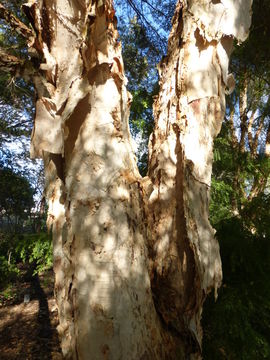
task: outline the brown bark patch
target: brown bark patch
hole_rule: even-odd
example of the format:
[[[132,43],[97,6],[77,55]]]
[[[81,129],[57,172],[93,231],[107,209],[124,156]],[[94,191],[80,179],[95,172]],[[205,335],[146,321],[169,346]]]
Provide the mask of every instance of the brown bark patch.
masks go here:
[[[65,150],[68,149],[69,154],[66,155],[71,155],[75,146],[75,143],[78,137],[79,132],[81,127],[85,120],[91,109],[91,107],[89,103],[89,94],[88,94],[81,100],[80,100],[75,109],[73,113],[67,121],[66,124],[67,129],[68,127],[68,136],[66,142]]]
[[[47,46],[49,51],[51,51],[52,38],[51,37],[51,26],[52,26],[49,15],[49,10],[48,12],[46,1],[43,1],[42,10],[42,14],[41,21],[42,25],[41,27],[42,31],[41,32],[43,41],[45,42]]]
[[[104,359],[108,359],[109,357],[110,350],[108,345],[106,344],[105,343],[102,347],[101,351],[104,357]]]

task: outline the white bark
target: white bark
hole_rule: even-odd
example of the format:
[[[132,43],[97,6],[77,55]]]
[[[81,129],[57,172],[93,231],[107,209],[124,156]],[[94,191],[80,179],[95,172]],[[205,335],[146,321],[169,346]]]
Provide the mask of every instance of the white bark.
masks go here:
[[[152,137],[149,178],[140,179],[131,143],[128,122],[130,96],[126,90],[126,82],[112,1],[60,0],[32,0],[24,7],[38,36],[31,45],[42,60],[40,69],[43,76],[36,77],[35,84],[38,96],[31,151],[32,156],[44,156],[46,177],[46,194],[49,201],[48,225],[53,227],[55,284],[60,320],[59,331],[64,356],[68,359],[179,359],[199,356],[201,339],[200,316],[205,295],[213,286],[217,288],[221,281],[221,269],[218,245],[208,219],[208,192],[211,178],[212,142],[220,128],[225,106],[224,95],[226,84],[229,56],[234,35],[241,42],[247,34],[249,23],[244,21],[240,31],[236,15],[240,2],[223,1],[214,5],[206,1],[190,1],[188,5],[179,1],[170,38],[167,62],[163,62],[161,73],[161,92],[155,107],[156,127]]]
[[[80,359],[144,359],[163,358],[170,349],[163,349],[161,345],[169,336],[162,333],[152,298],[148,268],[147,248],[145,241],[143,193],[131,143],[128,122],[130,96],[126,90],[120,44],[115,26],[116,18],[110,1],[79,5],[76,3],[48,1],[29,5],[35,16],[35,25],[40,35],[36,47],[45,58],[41,68],[47,74],[45,79],[36,81],[39,98],[36,105],[36,117],[32,140],[32,156],[44,156],[46,176],[46,194],[49,201],[48,225],[53,227],[55,284],[60,323],[58,328],[65,358]],[[44,18],[48,23],[49,32],[44,34]]]
[[[200,353],[202,334],[200,323],[203,303],[206,295],[214,286],[216,294],[222,280],[222,274],[218,243],[208,219],[209,190],[211,182],[213,141],[220,130],[225,111],[225,92],[230,86],[232,75],[228,76],[228,66],[234,38],[239,42],[246,39],[250,23],[250,11],[251,1],[197,1],[178,1],[176,13],[173,22],[173,28],[169,38],[168,55],[160,64],[160,93],[154,107],[156,120],[155,129],[150,140],[150,160],[149,175],[154,186],[149,199],[149,207],[152,214],[152,224],[153,269],[154,277],[153,286],[156,302],[163,320],[180,334],[184,334],[191,346],[186,352]]]

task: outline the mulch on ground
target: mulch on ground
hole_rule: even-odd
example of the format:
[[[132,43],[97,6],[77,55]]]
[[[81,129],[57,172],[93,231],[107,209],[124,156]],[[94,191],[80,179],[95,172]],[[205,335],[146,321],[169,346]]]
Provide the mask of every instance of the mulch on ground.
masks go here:
[[[12,293],[10,297],[5,296],[0,292],[0,359],[5,360],[62,360],[62,357],[56,328],[58,324],[58,316],[56,304],[53,295],[53,271],[48,271],[42,275],[26,276],[23,280],[12,285]],[[30,297],[30,301],[28,303],[28,297]]]

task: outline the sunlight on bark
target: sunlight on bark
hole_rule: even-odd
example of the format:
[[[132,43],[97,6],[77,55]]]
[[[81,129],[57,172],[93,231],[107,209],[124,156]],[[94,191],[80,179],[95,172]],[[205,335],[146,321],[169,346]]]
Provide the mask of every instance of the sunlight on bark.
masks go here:
[[[46,178],[46,195],[49,202],[48,226],[52,226],[54,246],[55,291],[59,310],[59,329],[64,357],[68,359],[168,359],[200,358],[202,333],[200,323],[203,302],[207,293],[220,285],[222,279],[219,247],[208,219],[209,188],[211,179],[213,141],[220,129],[225,109],[225,91],[227,84],[229,58],[234,38],[242,42],[247,35],[250,22],[249,12],[251,1],[178,1],[168,48],[168,55],[160,65],[160,93],[155,105],[155,128],[150,140],[149,171],[148,177],[142,179],[138,172],[128,124],[131,97],[127,90],[120,44],[116,27],[117,21],[111,0],[93,1],[48,1],[30,1],[24,8],[37,35],[29,46],[42,60],[39,73],[35,78],[37,96],[35,125],[32,136],[31,156],[44,157]]]

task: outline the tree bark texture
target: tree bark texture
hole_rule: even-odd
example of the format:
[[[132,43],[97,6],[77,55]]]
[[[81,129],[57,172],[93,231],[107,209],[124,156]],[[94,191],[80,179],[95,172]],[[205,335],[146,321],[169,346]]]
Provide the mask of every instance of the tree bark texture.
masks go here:
[[[246,39],[250,21],[250,1],[237,2],[213,1],[178,1],[168,45],[168,54],[160,64],[160,92],[154,107],[156,123],[149,145],[150,153],[149,176],[153,184],[153,190],[149,199],[149,206],[152,216],[151,229],[152,239],[151,243],[154,274],[152,284],[156,306],[163,320],[178,333],[186,336],[185,344],[191,343],[191,352],[200,352],[202,336],[200,321],[204,299],[213,287],[216,292],[222,281],[222,273],[218,242],[214,237],[214,231],[209,222],[208,206],[212,167],[213,141],[220,130],[225,111],[225,93],[230,87],[232,75],[227,72],[234,39],[240,42]]]
[[[193,359],[200,358],[202,333],[200,323],[203,302],[207,293],[220,285],[222,276],[218,244],[208,220],[208,208],[212,158],[212,143],[220,128],[224,113],[229,56],[234,38],[241,42],[246,38],[250,22],[250,1],[178,1],[168,48],[168,55],[160,65],[160,94],[155,103],[155,128],[150,141],[149,175],[143,178],[139,175],[129,133],[128,120],[131,97],[127,91],[115,14],[111,0],[88,1],[84,0],[32,0],[23,7],[37,36],[30,44],[32,56],[40,60],[40,73],[34,78],[37,95],[35,124],[32,136],[31,153],[33,157],[43,157],[45,165],[46,195],[49,203],[48,224],[52,228],[54,247],[55,290],[59,311],[59,329],[64,357],[68,359]]]

